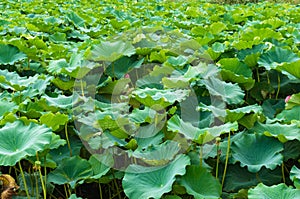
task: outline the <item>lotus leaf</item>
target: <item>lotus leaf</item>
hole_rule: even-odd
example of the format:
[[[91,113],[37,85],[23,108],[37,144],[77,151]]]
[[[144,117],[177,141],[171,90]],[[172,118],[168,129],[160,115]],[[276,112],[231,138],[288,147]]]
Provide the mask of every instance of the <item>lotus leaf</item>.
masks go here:
[[[267,135],[268,136],[276,137],[283,143],[289,140],[294,140],[296,139],[300,141],[300,129],[297,124],[292,124],[288,125],[277,123],[272,124],[268,124],[256,123],[254,127],[250,130],[252,130],[258,133]],[[284,128],[284,132],[283,130]]]
[[[266,199],[291,199],[300,198],[300,190],[297,190],[290,187],[282,183],[277,185],[274,185],[269,187],[261,183],[254,188],[248,190],[248,198],[251,199],[263,198]]]
[[[220,197],[221,193],[221,185],[218,180],[213,177],[205,168],[199,166],[191,165],[186,168],[186,174],[180,178],[179,179],[179,184],[180,184],[186,188],[187,193],[191,194],[194,198],[199,199],[204,199],[208,198],[212,199],[214,198],[216,199]]]
[[[7,65],[12,65],[19,61],[21,61],[27,58],[27,55],[22,52],[20,52],[18,48],[14,46],[10,45],[0,44],[0,64]]]
[[[178,155],[173,161],[168,164],[163,166],[151,167],[146,167],[138,165],[130,165],[126,170],[125,175],[122,182],[125,194],[130,198],[134,199],[145,198],[145,199],[152,198],[159,199],[163,194],[172,190],[172,185],[175,180],[175,175],[184,175],[186,171],[185,172],[185,168],[190,162],[189,157],[182,155]]]
[[[290,173],[290,178],[294,183],[295,187],[298,189],[300,189],[300,169],[295,166],[293,166]]]
[[[289,50],[278,47],[275,47],[261,55],[260,59],[258,60],[258,64],[264,67],[268,70],[275,69],[280,65],[286,63],[291,63],[300,60],[300,57],[296,54]]]
[[[52,138],[52,131],[48,128],[31,122],[28,126],[24,125],[21,121],[16,121],[12,123],[8,123],[3,127],[0,130],[1,139],[0,144],[0,165],[13,166],[19,161],[27,156],[35,156],[37,151],[44,150],[44,146],[50,143]]]
[[[232,104],[239,104],[243,102],[244,93],[242,89],[236,84],[228,83],[220,80],[220,79],[213,77],[210,78],[206,80],[202,80],[203,85],[205,85],[211,96],[211,98],[218,97],[220,97],[225,103]]]
[[[83,180],[91,176],[93,172],[91,166],[88,161],[83,159],[78,156],[74,156],[68,159],[64,159],[60,165],[53,171],[49,173],[47,180],[49,182],[55,183],[60,185],[68,183],[71,187],[73,189],[75,188],[76,184],[79,180]]]
[[[250,134],[244,133],[239,139],[233,142],[231,147],[232,151],[232,155],[235,160],[240,162],[242,167],[246,166],[250,172],[257,172],[264,166],[269,169],[274,169],[283,162],[283,157],[280,153],[283,149],[283,144],[278,141],[277,139],[269,137],[259,134]]]
[[[92,47],[91,52],[88,53],[88,58],[97,61],[107,61],[111,62],[115,61],[124,56],[128,56],[129,57],[135,53],[135,48],[128,42],[122,42],[120,39],[119,41],[111,42],[102,42],[101,44],[95,45]]]
[[[245,168],[240,167],[238,164],[233,165],[229,164],[231,165],[228,165],[224,186],[224,190],[226,190],[226,192],[237,191],[244,188],[245,189],[252,188],[250,187],[255,186],[261,182],[269,186],[280,183],[282,179],[281,173],[281,169],[279,168],[274,169],[276,170],[271,170],[264,168],[262,168],[259,172],[255,173],[250,172]],[[219,175],[222,176],[222,169]]]

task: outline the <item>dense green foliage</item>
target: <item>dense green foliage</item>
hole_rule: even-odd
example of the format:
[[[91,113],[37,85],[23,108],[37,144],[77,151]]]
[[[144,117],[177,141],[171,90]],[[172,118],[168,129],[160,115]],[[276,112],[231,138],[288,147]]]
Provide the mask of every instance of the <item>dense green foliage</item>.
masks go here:
[[[150,198],[257,198],[263,193],[269,198],[300,198],[300,115],[300,7],[292,4],[274,4],[269,2],[243,5],[223,5],[192,1],[151,0],[147,1],[78,1],[24,1],[4,1],[0,3],[0,162],[2,174],[8,172],[16,177],[21,190],[17,198],[59,198],[128,198],[133,199]]]

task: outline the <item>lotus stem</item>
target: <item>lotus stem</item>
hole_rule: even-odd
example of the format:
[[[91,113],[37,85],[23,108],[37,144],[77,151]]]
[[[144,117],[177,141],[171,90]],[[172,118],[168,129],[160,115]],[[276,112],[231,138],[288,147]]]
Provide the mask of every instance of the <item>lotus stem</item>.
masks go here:
[[[217,151],[216,150],[217,154],[216,171],[216,173],[215,176],[217,180],[218,178],[219,164],[220,154],[219,153],[219,149],[220,151],[219,147],[221,139],[222,138],[218,137],[216,139],[216,143]]]
[[[280,90],[280,85],[281,79],[280,81],[280,76],[278,73],[278,86],[276,96],[275,100],[276,99],[277,101],[278,97]]]
[[[81,78],[80,83],[81,89],[82,97],[86,96],[84,95],[83,82]]]
[[[202,167],[203,157],[203,145],[201,145],[200,148],[200,160],[199,158],[200,163],[200,167]]]
[[[70,198],[69,197],[67,189],[66,184],[64,184],[64,189],[66,198]]]
[[[230,133],[229,131],[228,138],[228,142],[226,156],[225,163],[224,172],[222,177],[222,181],[221,188],[223,189],[225,178],[227,170],[229,156],[230,148]]]
[[[67,126],[68,122],[66,122],[65,127],[65,134],[68,146],[70,153],[70,157],[72,157],[72,151],[69,139],[68,134]]]
[[[112,173],[114,178],[113,182],[114,180],[114,184],[116,188],[117,194],[119,199],[122,199],[118,185],[114,174],[114,170],[113,173]]]
[[[285,171],[284,167],[285,169],[284,163],[284,161],[281,166],[282,172],[282,174],[283,182],[286,183],[285,176],[285,174],[284,171],[285,173],[284,169]]]
[[[102,189],[100,181],[100,179],[98,183],[99,191],[100,199],[103,199],[102,193]]]
[[[21,165],[20,161],[18,162],[20,171],[24,185],[25,191],[28,199],[30,199],[30,195],[29,194],[27,185],[24,173]]]

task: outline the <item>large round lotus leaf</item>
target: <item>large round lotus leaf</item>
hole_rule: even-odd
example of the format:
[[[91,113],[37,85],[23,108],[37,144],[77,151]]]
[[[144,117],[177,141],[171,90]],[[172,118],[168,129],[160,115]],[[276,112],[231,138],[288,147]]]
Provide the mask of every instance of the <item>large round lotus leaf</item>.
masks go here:
[[[199,199],[211,199],[215,198],[217,199],[220,197],[221,193],[221,185],[218,180],[217,181],[215,177],[204,168],[199,166],[192,165],[187,167],[185,175],[181,177],[179,183],[186,188],[187,193],[188,193],[194,196],[194,198]]]
[[[22,52],[20,52],[18,48],[14,46],[10,45],[8,45],[0,44],[0,64],[4,64],[5,65],[7,64],[12,65],[16,62],[24,59],[28,56]]]
[[[267,137],[263,135],[259,134],[250,134],[244,133],[239,139],[233,142],[232,147],[232,155],[235,160],[240,162],[242,167],[247,166],[250,172],[257,172],[264,166],[270,169],[274,169],[283,162],[283,157],[280,153],[283,149],[283,144],[275,138]]]
[[[280,65],[284,63],[291,63],[300,60],[300,57],[296,54],[291,51],[290,50],[277,47],[274,47],[269,51],[261,55],[260,59],[258,60],[258,64],[264,67],[268,70],[275,69]]]
[[[36,155],[36,152],[44,149],[44,146],[50,143],[52,138],[52,131],[48,128],[31,122],[28,126],[24,125],[21,121],[16,121],[13,123],[8,123],[0,129],[0,165],[8,166],[12,166],[22,159],[27,156],[32,156]]]
[[[52,182],[60,185],[68,183],[71,187],[73,189],[75,188],[76,184],[79,180],[81,180],[85,179],[93,174],[93,172],[90,164],[87,160],[83,159],[78,156],[74,156],[68,159],[64,159],[60,165],[53,171],[49,173],[48,178],[47,177],[48,182]]]
[[[138,165],[130,165],[127,169],[125,175],[123,179],[123,186],[125,194],[131,199],[138,199],[142,198],[145,199],[152,198],[156,199],[161,198],[162,195],[172,190],[172,185],[175,180],[175,175],[182,175],[186,173],[185,168],[190,162],[189,158],[184,155],[179,155],[172,162],[165,166],[150,167],[146,167]]]
[[[253,188],[248,191],[248,198],[251,199],[292,199],[296,199],[300,198],[300,190],[297,190],[290,187],[288,187],[284,184],[280,184],[269,187],[261,183],[254,188]]]
[[[97,61],[107,61],[112,62],[122,57],[123,56],[127,56],[129,57],[135,53],[135,48],[128,42],[124,42],[120,40],[119,41],[111,42],[103,42],[100,44],[92,46],[92,48],[90,52],[87,52],[88,55],[87,56],[88,58]]]

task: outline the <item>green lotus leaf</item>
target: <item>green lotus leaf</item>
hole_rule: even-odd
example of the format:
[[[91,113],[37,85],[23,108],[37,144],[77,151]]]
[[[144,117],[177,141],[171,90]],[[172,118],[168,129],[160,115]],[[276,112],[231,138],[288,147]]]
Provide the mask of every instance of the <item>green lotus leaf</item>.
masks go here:
[[[169,57],[168,58],[166,62],[166,64],[167,64],[176,68],[181,68],[188,63],[188,62],[187,58],[181,55],[180,55],[176,57],[171,56]]]
[[[214,199],[220,198],[221,192],[221,185],[218,180],[214,177],[204,168],[199,166],[191,165],[186,168],[186,174],[179,179],[179,184],[180,184],[185,187],[188,194],[193,195],[194,198],[198,199],[202,199],[209,198],[211,199],[216,198]]]
[[[263,21],[262,24],[268,24],[272,25],[272,28],[275,29],[279,28],[281,26],[285,25],[285,22],[280,19],[276,17],[272,18],[271,18]]]
[[[298,168],[294,165],[291,170],[290,173],[290,178],[294,183],[294,185],[299,191],[300,187],[300,169]]]
[[[69,96],[59,95],[56,97],[52,97],[45,95],[44,95],[40,98],[46,100],[47,105],[50,106],[57,107],[63,109],[68,109],[72,108],[72,103],[74,99],[74,96]]]
[[[225,52],[226,46],[224,43],[216,42],[214,44],[213,42],[212,49],[213,51],[217,53],[221,53]]]
[[[286,110],[284,110],[275,117],[286,122],[289,123],[294,120],[300,120],[300,106],[294,106],[293,108]],[[292,106],[292,101],[291,104]]]
[[[125,56],[127,57],[122,57],[111,64],[109,65],[105,71],[105,73],[112,77],[116,77],[119,79],[123,77],[124,77],[125,74],[129,73],[132,69],[136,68],[140,68],[145,58],[138,60],[137,59],[135,56],[129,57]]]
[[[162,165],[166,165],[169,161],[173,159],[175,155],[179,152],[180,148],[179,143],[178,143],[174,141],[167,141],[163,143],[162,144],[150,147],[145,150],[137,150],[132,153],[133,157],[138,158],[151,165],[157,165],[155,166]]]
[[[188,88],[190,83],[189,84],[189,80],[188,78],[180,77],[163,77],[162,80],[162,82],[165,88],[170,89],[176,89],[174,88],[181,89]]]
[[[202,80],[202,83],[205,85],[209,92],[212,97],[219,97],[225,102],[229,104],[239,104],[243,102],[244,93],[242,89],[236,84],[228,83],[220,80],[220,79],[213,77],[210,78],[206,80]]]
[[[264,101],[262,105],[264,115],[270,118],[274,118],[275,116],[279,111],[284,109],[285,104],[283,100],[268,99]]]
[[[44,146],[51,142],[52,135],[52,131],[48,128],[31,122],[28,126],[24,125],[21,121],[14,121],[16,122],[4,124],[6,125],[0,129],[0,134],[2,138],[0,144],[0,164],[6,166],[13,166],[19,161],[27,156],[35,156],[37,151],[44,150]]]
[[[138,108],[133,109],[132,113],[130,115],[130,120],[136,123],[142,123],[146,122],[151,123],[151,121],[152,121],[154,117],[156,112],[152,109],[148,108],[150,107],[145,107],[145,108],[141,110],[142,109],[136,109]]]
[[[291,109],[295,106],[300,106],[300,93],[295,94],[291,95],[291,96],[286,105],[286,109]]]
[[[260,42],[268,38],[274,38],[278,40],[282,39],[282,37],[281,33],[273,30],[269,28],[263,28],[257,29],[250,27],[249,29],[245,31],[246,32],[241,35],[241,40],[248,41],[256,41],[256,44],[260,44]]]
[[[174,115],[173,117],[168,120],[167,125],[168,130],[173,132],[177,132],[184,135],[187,139],[190,139],[198,143],[203,143],[208,142],[214,139],[222,134],[237,130],[238,126],[237,122],[231,123],[226,123],[222,125],[218,126],[214,126],[210,128],[204,128],[200,129],[187,122],[183,121],[178,115]]]
[[[232,109],[219,108],[215,106],[211,105],[208,106],[202,103],[200,103],[198,109],[201,110],[205,111],[209,111],[213,113],[215,117],[225,117],[225,121],[228,122],[234,122],[239,120],[245,116],[246,114],[253,113],[260,113],[262,112],[262,108],[256,104],[254,105],[245,106],[240,108]]]
[[[56,77],[56,78],[52,80],[52,83],[57,87],[62,90],[63,90],[67,91],[72,89],[73,88],[75,83],[74,79],[66,78],[66,79],[58,77]]]
[[[93,172],[93,176],[92,176],[89,178],[95,179],[99,179],[104,175],[112,168],[114,163],[113,164],[113,159],[110,155],[104,154],[94,154],[88,160],[92,167]]]
[[[252,72],[250,68],[246,65],[241,62],[236,58],[222,58],[218,63],[221,67],[223,69],[228,70],[232,72],[237,75],[246,77],[247,78],[251,78],[252,76]]]
[[[41,124],[44,124],[50,128],[54,131],[58,130],[61,125],[65,125],[65,124],[69,119],[69,117],[67,115],[59,113],[54,114],[50,112],[45,114],[40,117]]]
[[[82,54],[78,53],[80,54],[73,54],[70,59],[69,63],[64,59],[55,60],[51,60],[49,63],[49,66],[47,67],[47,71],[53,74],[57,75],[62,74],[62,73],[70,76],[74,78],[80,79],[84,77],[96,64],[92,64],[92,63],[85,60],[82,59],[84,59]]]
[[[76,27],[81,28],[79,27],[84,27],[85,20],[79,16],[74,12],[71,12],[66,15],[67,19],[73,23]]]
[[[169,51],[167,50],[163,49],[157,52],[158,51],[155,51],[151,52],[150,57],[150,61],[153,62],[157,62],[162,63],[166,62],[167,58],[166,53]]]
[[[274,69],[278,68],[276,67],[285,63],[291,63],[300,60],[300,58],[298,55],[287,49],[285,49],[278,47],[273,47],[272,49],[261,55],[260,59],[258,60],[258,64],[268,70]]]
[[[14,72],[10,72],[7,70],[0,70],[0,86],[5,89],[10,89],[20,91],[25,89],[33,85],[38,81],[39,77],[39,75],[37,75],[29,77],[21,77],[18,73]]]
[[[66,36],[66,34],[64,33],[57,32],[49,36],[49,40],[55,43],[67,42],[65,41],[67,41]]]
[[[257,172],[264,166],[269,169],[275,169],[278,165],[282,164],[283,157],[280,153],[283,149],[283,144],[274,138],[267,137],[263,135],[259,134],[249,134],[245,133],[239,138],[241,139],[234,141],[231,147],[233,158],[237,161],[239,161],[242,167],[246,166],[250,172]]]
[[[241,167],[237,164],[234,165],[228,165],[226,176],[224,184],[224,190],[227,192],[233,192],[237,191],[241,189],[247,189],[252,187],[255,186],[261,182],[265,184],[270,186],[281,182],[282,178],[281,168],[276,168],[275,170],[271,170],[264,168],[262,168],[259,172],[255,173],[253,173],[249,172],[246,168]],[[221,177],[223,171],[221,170],[219,174]]]
[[[214,34],[218,34],[224,30],[225,30],[227,26],[223,23],[221,22],[214,22],[216,23],[212,23],[209,28],[211,33]]]
[[[86,53],[88,53],[87,58],[96,61],[107,61],[111,62],[115,61],[124,56],[128,56],[129,57],[134,54],[135,54],[135,48],[128,42],[124,42],[120,40],[118,41],[112,42],[106,41],[108,42],[103,42],[100,44],[92,46],[91,51]]]
[[[144,89],[137,89],[132,92],[132,96],[137,100],[143,104],[149,107],[154,108],[156,108],[152,106],[158,105],[162,107],[159,108],[164,108],[175,103],[176,101],[180,102],[184,100],[189,94],[189,90],[177,89],[167,89],[161,90],[154,88],[146,88]]]
[[[61,185],[68,183],[71,187],[73,189],[74,189],[78,181],[86,179],[92,175],[93,173],[90,163],[86,160],[81,158],[78,156],[74,156],[68,159],[64,159],[60,165],[53,171],[48,174],[47,181],[50,182]]]
[[[14,112],[18,109],[18,107],[15,103],[7,101],[3,99],[0,99],[0,108],[1,106],[0,113],[0,120],[6,115],[9,113]]]
[[[138,165],[130,165],[126,170],[125,175],[122,182],[125,194],[130,198],[134,199],[138,199],[142,198],[146,199],[150,198],[159,199],[163,194],[168,192],[172,190],[172,185],[175,180],[175,176],[180,175],[184,175],[186,171],[185,172],[185,168],[190,162],[188,157],[184,155],[178,155],[173,161],[168,164],[164,166],[150,167],[146,167]]]
[[[49,156],[47,156],[47,161],[50,160],[54,162],[58,165],[60,165],[61,164],[63,160],[68,159],[72,156],[78,156],[80,153],[81,149],[83,146],[83,144],[81,140],[76,136],[71,136],[71,138],[69,134],[69,137],[70,147],[69,149],[69,145],[65,144],[60,146],[57,148],[51,149],[56,145],[50,146],[45,146],[48,148],[50,147]]]
[[[19,61],[21,61],[27,58],[27,55],[22,52],[20,52],[18,48],[14,46],[10,45],[0,44],[0,64],[5,65],[12,65]]]
[[[270,186],[270,187],[260,183],[254,188],[249,189],[248,193],[248,197],[249,199],[253,199],[262,198],[262,196],[267,199],[291,199],[300,198],[300,190],[293,189],[292,187],[288,187],[288,186],[282,183],[277,185]]]
[[[277,123],[272,124],[268,124],[256,123],[254,127],[250,130],[252,130],[258,133],[266,135],[266,136],[270,136],[278,138],[283,143],[288,141],[289,140],[294,140],[296,139],[300,141],[300,129],[297,124],[291,124],[289,125]],[[284,131],[281,130],[284,129]]]

